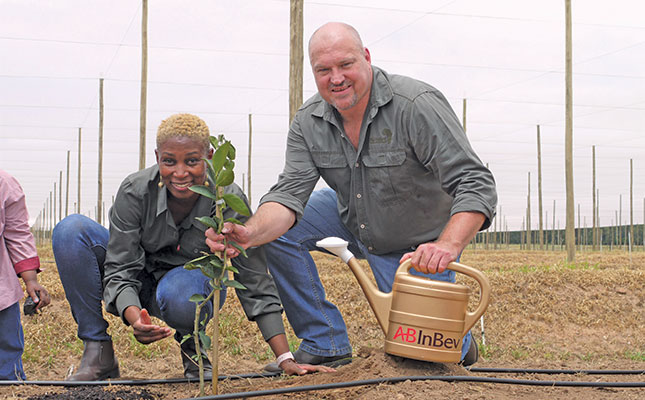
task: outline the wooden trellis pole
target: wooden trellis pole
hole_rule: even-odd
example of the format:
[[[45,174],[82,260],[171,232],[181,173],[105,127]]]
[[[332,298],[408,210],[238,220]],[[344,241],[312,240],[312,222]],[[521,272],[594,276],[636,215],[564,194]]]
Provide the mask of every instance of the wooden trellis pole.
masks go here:
[[[78,164],[77,179],[78,177],[77,184],[77,205],[76,212],[80,214],[81,212],[81,140],[82,132],[81,134],[81,129],[79,126],[78,135]]]
[[[60,170],[59,173],[59,200],[58,202],[59,206],[58,221],[62,220],[63,216],[62,218],[62,170]]]
[[[99,99],[99,125],[98,148],[98,191],[97,198],[96,221],[100,224],[102,224],[102,197],[103,187],[102,183],[103,177],[102,178],[103,150],[103,132],[104,110],[103,85],[103,78],[100,78]]]
[[[555,224],[556,220],[555,216],[556,206],[556,200],[553,200],[553,214],[552,233],[551,237],[552,247],[552,251],[556,250],[555,249]]]
[[[631,249],[631,244],[634,239],[633,213],[633,159],[630,159],[630,237],[629,235],[630,241],[630,251]]]
[[[55,182],[54,181],[53,188],[53,210],[52,227],[56,224],[57,220],[56,213],[56,187],[57,183]]]
[[[565,166],[566,188],[566,234],[565,234],[567,253],[567,261],[571,263],[575,261],[574,213],[574,205],[573,164],[573,135],[572,120],[573,116],[572,109],[573,94],[572,83],[572,40],[571,17],[571,0],[565,0],[565,29],[566,33],[565,58],[565,112],[566,116],[565,129]]]
[[[596,217],[597,213],[596,204],[596,175],[595,152],[595,144],[592,147],[592,198],[593,210],[592,227],[593,231],[592,248],[596,252],[598,245],[598,227]]]
[[[303,60],[304,56],[303,45],[303,0],[290,0],[290,58],[289,81],[289,122],[293,119],[298,109],[302,104],[303,98]]]
[[[66,175],[66,181],[65,212],[65,216],[69,216],[69,184],[70,164],[70,152],[68,149],[67,154]]]
[[[139,171],[145,168],[146,160],[146,124],[147,102],[147,55],[148,51],[147,47],[147,28],[148,6],[148,0],[142,0],[142,24],[141,33],[142,37],[141,50],[141,77],[140,100],[140,118],[139,167]]]
[[[249,204],[252,204],[251,183],[252,156],[252,114],[249,114],[248,117],[249,128],[248,145],[248,154],[247,177],[248,181],[247,186],[247,195]]]
[[[528,172],[528,186],[527,201],[526,224],[526,250],[532,249],[531,230],[531,201],[530,197],[531,195],[530,176],[530,172]]]
[[[540,131],[540,127],[541,126],[537,125],[537,147],[538,169],[538,201],[539,223],[539,240],[540,250],[544,250],[544,239],[543,216],[542,190],[542,182],[541,159],[541,148]]]

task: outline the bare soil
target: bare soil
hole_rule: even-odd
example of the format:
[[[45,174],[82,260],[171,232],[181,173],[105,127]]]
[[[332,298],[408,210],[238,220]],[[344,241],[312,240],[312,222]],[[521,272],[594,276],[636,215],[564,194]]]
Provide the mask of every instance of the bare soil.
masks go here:
[[[578,252],[575,264],[566,264],[564,252],[467,249],[461,262],[479,268],[489,277],[493,290],[492,300],[485,315],[485,346],[479,323],[472,330],[480,345],[480,361],[473,367],[593,370],[645,370],[645,252]],[[333,373],[302,376],[227,380],[220,383],[219,394],[227,394],[398,377],[443,377],[460,376],[505,378],[536,381],[603,382],[645,382],[645,375],[529,374],[508,374],[471,372],[457,365],[428,363],[388,355],[383,352],[383,335],[366,301],[348,268],[335,257],[314,253],[330,299],[336,303],[345,317],[354,351],[354,361]],[[434,397],[450,399],[578,399],[645,399],[645,388],[602,388],[539,386],[512,384],[429,380],[410,379],[399,383],[362,385],[343,388],[331,388],[265,396],[261,398],[326,399],[407,399],[414,400]],[[78,365],[83,345],[75,336],[75,327],[53,263],[49,262],[40,277],[53,296],[53,304],[37,316],[23,318],[25,333],[25,370],[30,381],[64,380],[71,366]],[[229,293],[220,324],[222,334],[220,374],[229,375],[258,372],[274,358],[257,331],[256,324],[246,321],[234,293]],[[148,346],[138,344],[120,320],[109,315],[110,327],[120,363],[121,379],[166,379],[183,377],[178,347],[171,338]],[[197,383],[137,386],[87,386],[76,388],[28,385],[0,386],[0,398],[17,399],[172,399],[196,398],[199,393]],[[460,277],[459,281],[476,289],[475,283]],[[297,340],[289,329],[289,340],[297,347]],[[48,260],[46,248],[41,258]]]

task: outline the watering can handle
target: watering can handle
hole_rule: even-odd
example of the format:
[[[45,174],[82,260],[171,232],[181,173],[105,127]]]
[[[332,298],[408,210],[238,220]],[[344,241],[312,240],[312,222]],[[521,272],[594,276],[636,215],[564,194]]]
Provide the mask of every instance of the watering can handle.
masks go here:
[[[481,294],[479,303],[473,312],[466,311],[466,314],[464,322],[464,330],[461,335],[465,335],[486,310],[489,303],[490,295],[490,284],[488,278],[482,272],[475,268],[471,267],[455,262],[451,262],[446,268],[469,276],[476,280],[479,284],[481,289]],[[412,267],[410,258],[401,265],[399,270],[408,272]]]

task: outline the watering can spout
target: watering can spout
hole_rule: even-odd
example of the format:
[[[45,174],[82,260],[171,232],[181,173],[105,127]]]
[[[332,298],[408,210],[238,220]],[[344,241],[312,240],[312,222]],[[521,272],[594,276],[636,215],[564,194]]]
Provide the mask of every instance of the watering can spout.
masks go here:
[[[349,266],[366,296],[379,324],[385,335],[388,333],[388,316],[391,305],[392,297],[391,293],[386,294],[382,292],[373,284],[352,253],[347,248],[348,242],[338,237],[328,237],[315,243],[318,247],[323,248],[342,259]]]

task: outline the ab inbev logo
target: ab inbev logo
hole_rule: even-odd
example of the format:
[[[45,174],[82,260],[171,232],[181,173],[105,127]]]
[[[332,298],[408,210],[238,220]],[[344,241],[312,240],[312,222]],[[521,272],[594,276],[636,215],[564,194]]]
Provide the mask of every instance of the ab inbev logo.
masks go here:
[[[435,332],[427,335],[420,329],[417,333],[416,329],[407,327],[405,331],[403,326],[399,326],[392,340],[399,340],[404,343],[415,343],[429,347],[451,349],[457,349],[462,339],[456,338],[445,338],[443,334],[439,332]]]

